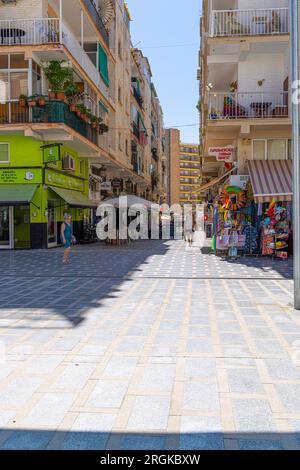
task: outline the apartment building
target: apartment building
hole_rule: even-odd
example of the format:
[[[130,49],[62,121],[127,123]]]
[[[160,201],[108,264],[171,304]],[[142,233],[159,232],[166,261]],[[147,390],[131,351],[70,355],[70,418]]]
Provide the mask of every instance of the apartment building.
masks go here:
[[[169,205],[178,204],[196,204],[200,202],[200,196],[199,192],[200,188],[200,183],[201,169],[200,164],[199,145],[183,143],[180,140],[180,131],[177,129],[166,129],[166,145],[167,165],[169,173],[168,178],[168,196],[167,200]]]
[[[165,150],[165,139],[164,130],[163,111],[153,82],[151,85],[151,160],[150,170],[151,172],[151,187],[154,200],[160,203],[166,202],[167,190],[167,174]]]
[[[64,212],[69,211],[73,215],[75,233],[78,239],[82,237],[83,227],[100,201],[109,196],[124,193],[134,193],[152,198],[151,183],[151,141],[147,133],[151,131],[151,73],[147,87],[147,113],[144,118],[145,124],[145,137],[141,145],[147,149],[141,153],[140,169],[134,164],[132,146],[134,128],[132,118],[132,57],[130,33],[130,15],[124,0],[15,0],[0,3],[0,248],[40,248],[56,246],[59,242],[59,231]],[[147,60],[143,57],[143,62],[139,64],[145,81]],[[62,86],[62,76],[69,76],[66,80]]]
[[[218,189],[218,185],[225,179],[220,177],[231,172],[249,176],[250,161],[280,161],[280,170],[290,174],[291,142],[291,92],[290,23],[289,0],[204,0],[201,21],[201,48],[199,56],[200,66],[198,73],[200,84],[200,99],[199,106],[201,117],[202,180],[204,193],[209,194]],[[263,166],[265,174],[261,177],[267,182],[272,176],[267,162]]]

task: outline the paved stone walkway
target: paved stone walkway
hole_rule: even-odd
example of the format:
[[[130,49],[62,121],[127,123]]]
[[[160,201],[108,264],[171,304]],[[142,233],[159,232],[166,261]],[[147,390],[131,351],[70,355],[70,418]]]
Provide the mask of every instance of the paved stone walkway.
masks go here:
[[[145,241],[122,248],[110,248],[95,245],[75,248],[70,266],[61,266],[61,249],[44,251],[0,252],[1,273],[0,298],[0,449],[296,449],[300,449],[300,314],[292,308],[291,262],[248,258],[230,263],[202,253],[197,248],[186,248],[183,242]]]

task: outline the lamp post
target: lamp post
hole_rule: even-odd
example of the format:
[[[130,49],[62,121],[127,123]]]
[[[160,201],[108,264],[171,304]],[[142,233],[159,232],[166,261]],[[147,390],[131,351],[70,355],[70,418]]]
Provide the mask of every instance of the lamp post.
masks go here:
[[[294,246],[293,250],[294,264],[294,303],[295,309],[300,310],[300,159],[299,152],[300,148],[299,143],[299,105],[295,98],[295,94],[298,99],[298,93],[295,93],[292,103],[292,120],[293,154],[293,240]],[[291,0],[290,4],[291,10],[291,35],[292,39],[291,43],[292,57],[292,72],[293,88],[299,88],[299,13],[298,9],[299,5],[299,0]]]

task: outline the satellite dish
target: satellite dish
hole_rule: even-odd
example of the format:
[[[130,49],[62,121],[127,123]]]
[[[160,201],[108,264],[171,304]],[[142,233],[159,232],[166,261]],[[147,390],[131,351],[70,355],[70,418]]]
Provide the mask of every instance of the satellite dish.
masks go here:
[[[109,26],[109,25],[115,16],[115,13],[114,6],[111,0],[99,0],[98,8],[101,18],[105,27]]]

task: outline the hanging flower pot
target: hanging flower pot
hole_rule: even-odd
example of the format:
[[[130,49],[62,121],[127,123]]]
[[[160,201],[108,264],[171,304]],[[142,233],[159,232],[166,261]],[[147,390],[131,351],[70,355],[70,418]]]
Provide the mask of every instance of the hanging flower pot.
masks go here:
[[[49,100],[55,100],[56,98],[56,92],[50,90],[49,93]]]
[[[75,104],[71,104],[70,103],[69,108],[71,112],[76,112],[77,110],[77,108]]]

